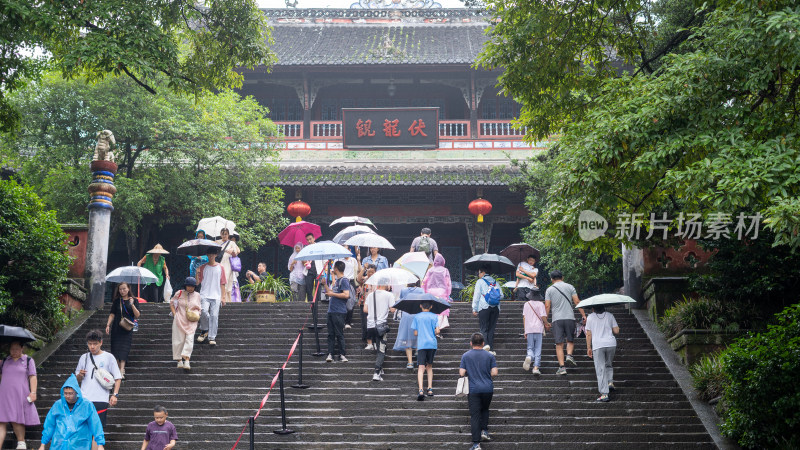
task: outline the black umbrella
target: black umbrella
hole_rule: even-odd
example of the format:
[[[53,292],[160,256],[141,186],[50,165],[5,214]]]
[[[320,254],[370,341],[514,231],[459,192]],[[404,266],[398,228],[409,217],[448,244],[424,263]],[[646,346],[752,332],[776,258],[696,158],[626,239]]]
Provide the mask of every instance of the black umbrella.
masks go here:
[[[9,343],[17,341],[24,343],[31,342],[36,340],[32,333],[24,328],[20,327],[5,325],[0,325],[0,343]]]
[[[540,251],[526,243],[515,243],[503,249],[499,254],[507,258],[517,266],[521,262],[525,261],[529,255],[533,255],[537,262],[540,260]]]
[[[210,240],[204,239],[195,239],[182,243],[177,249],[176,253],[179,254],[191,256],[204,256],[208,254],[209,250],[211,250],[217,253],[222,249],[222,245]]]
[[[414,293],[416,292],[407,294],[391,307],[412,314],[416,314],[422,312],[420,305],[422,302],[427,301],[431,302],[432,306],[431,312],[435,314],[439,314],[450,308],[450,304],[448,302],[428,293]]]
[[[468,259],[464,264],[465,268],[471,270],[478,271],[482,266],[486,265],[490,266],[489,273],[504,273],[509,272],[515,269],[516,265],[506,257],[495,254],[485,253],[484,254],[476,255]]]

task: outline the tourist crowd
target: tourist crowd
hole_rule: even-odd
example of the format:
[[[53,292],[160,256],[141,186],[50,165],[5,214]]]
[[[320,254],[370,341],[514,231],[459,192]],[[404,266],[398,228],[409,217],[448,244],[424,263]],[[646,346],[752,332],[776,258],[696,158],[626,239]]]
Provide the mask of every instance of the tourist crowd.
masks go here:
[[[361,337],[366,349],[376,351],[372,381],[382,381],[391,321],[398,321],[393,351],[405,352],[408,370],[417,366],[417,400],[434,397],[434,362],[443,330],[449,326],[449,308],[439,315],[431,312],[434,300],[421,300],[418,312],[400,312],[393,307],[401,300],[426,293],[443,302],[451,302],[452,285],[446,262],[428,228],[424,228],[409,249],[426,253],[430,262],[422,280],[405,286],[369,285],[366,280],[390,264],[374,246],[363,259],[357,247],[350,256],[333,262],[330,268],[324,261],[302,261],[295,259],[305,244],[298,241],[288,262],[293,300],[319,301],[323,292],[327,303],[327,362],[347,362],[345,336],[356,310],[361,318]],[[87,450],[104,448],[107,410],[116,406],[133,338],[134,325],[140,316],[140,305],[127,282],[116,285],[104,333],[110,337],[110,352],[103,351],[103,331],[94,329],[86,335],[87,352],[79,358],[74,372],[62,386],[60,398],[51,407],[44,422],[40,450],[49,444],[51,449]],[[172,357],[178,368],[189,371],[194,342],[216,346],[220,308],[238,295],[233,282],[238,275],[230,261],[241,251],[223,228],[220,251],[211,248],[205,256],[190,258],[190,275],[169,300],[172,317]],[[522,368],[540,376],[543,337],[549,330],[553,333],[559,376],[567,373],[566,364],[574,366],[575,308],[579,301],[575,287],[563,281],[563,274],[556,269],[549,274],[552,282],[542,297],[537,286],[536,256],[530,255],[516,269],[515,299],[524,300],[522,330],[528,346]],[[460,375],[468,377],[472,449],[480,449],[480,442],[492,439],[489,433],[489,410],[493,395],[493,378],[498,375],[495,346],[495,329],[500,313],[499,292],[489,266],[479,268],[471,304],[479,332],[471,335],[470,350],[463,354],[459,368]],[[22,353],[23,343],[14,342],[0,368],[0,444],[5,438],[10,423],[21,449],[27,448],[24,439],[25,427],[41,424],[36,408],[37,379],[35,361]],[[590,316],[581,308],[579,325],[585,328],[587,354],[594,362],[601,402],[609,402],[609,391],[614,389],[612,364],[619,328],[613,315],[598,306]],[[141,449],[172,449],[178,435],[163,406],[154,406],[154,421],[147,425]],[[155,273],[159,281],[144,291],[153,302],[163,298],[163,286],[170,276],[159,244],[138,263]],[[267,276],[265,263],[258,263],[257,272],[247,271],[246,277],[252,284]],[[305,245],[316,243],[313,235],[308,233]]]

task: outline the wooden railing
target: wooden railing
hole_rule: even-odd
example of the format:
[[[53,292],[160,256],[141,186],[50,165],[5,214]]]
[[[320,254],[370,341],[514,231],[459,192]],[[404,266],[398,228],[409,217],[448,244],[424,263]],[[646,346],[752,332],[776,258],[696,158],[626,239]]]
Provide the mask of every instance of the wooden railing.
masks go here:
[[[439,137],[444,139],[451,138],[470,138],[470,122],[467,120],[448,120],[439,122]]]
[[[525,135],[526,129],[515,129],[509,120],[479,120],[478,125],[478,139],[519,138]],[[471,128],[469,120],[441,120],[439,124],[439,138],[445,140],[471,139]],[[338,141],[342,139],[343,130],[342,121],[310,121],[311,128],[310,139],[319,140],[329,140]],[[287,141],[303,140],[303,121],[281,121],[275,122]]]
[[[508,137],[521,137],[525,135],[527,128],[515,129],[509,120],[480,120],[478,123],[478,138],[485,138]]]
[[[311,121],[311,139],[328,139],[332,138],[341,139],[343,134],[343,127],[341,121]]]
[[[302,139],[303,135],[303,121],[297,122],[274,122],[278,128],[278,130],[282,133],[286,140],[297,140]]]

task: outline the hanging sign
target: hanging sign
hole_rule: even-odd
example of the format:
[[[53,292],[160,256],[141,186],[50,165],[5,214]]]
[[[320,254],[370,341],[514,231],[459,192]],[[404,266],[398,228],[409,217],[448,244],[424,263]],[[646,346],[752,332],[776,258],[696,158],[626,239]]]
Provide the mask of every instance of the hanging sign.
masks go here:
[[[412,107],[408,108],[342,108],[343,128],[343,148],[358,149],[438,149],[438,131],[439,107]]]

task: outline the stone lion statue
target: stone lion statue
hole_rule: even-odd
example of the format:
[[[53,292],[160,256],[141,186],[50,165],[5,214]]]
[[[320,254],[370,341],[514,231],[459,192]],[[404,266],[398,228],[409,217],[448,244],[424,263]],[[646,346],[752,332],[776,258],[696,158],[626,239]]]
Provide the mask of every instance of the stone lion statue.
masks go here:
[[[114,157],[111,149],[116,143],[113,133],[109,130],[103,130],[97,133],[97,142],[93,158],[93,160],[108,161],[114,162]]]

